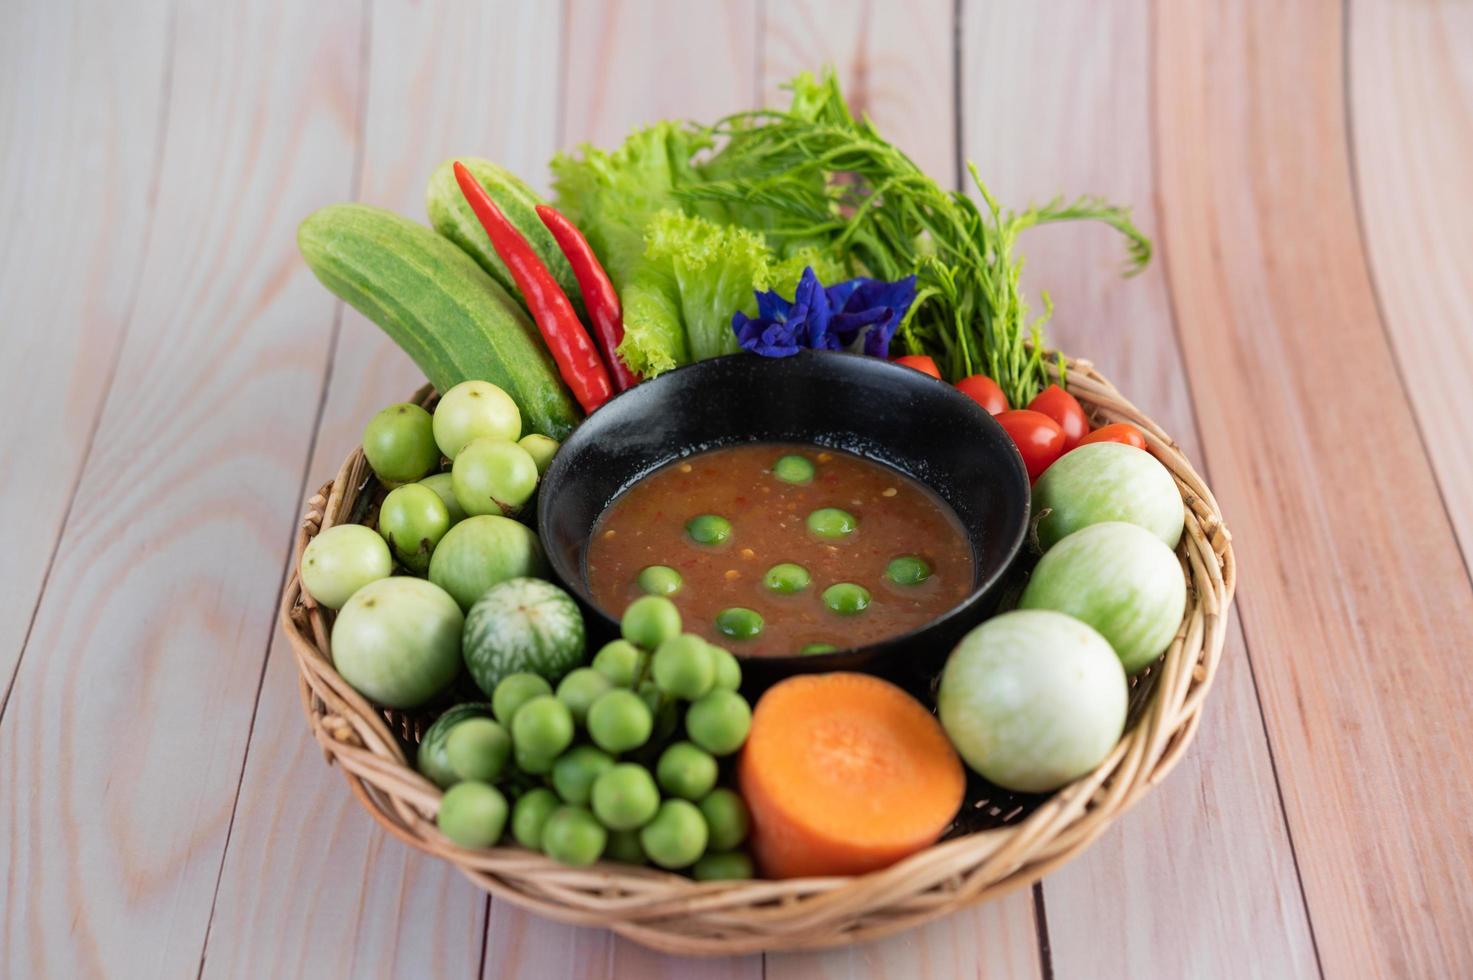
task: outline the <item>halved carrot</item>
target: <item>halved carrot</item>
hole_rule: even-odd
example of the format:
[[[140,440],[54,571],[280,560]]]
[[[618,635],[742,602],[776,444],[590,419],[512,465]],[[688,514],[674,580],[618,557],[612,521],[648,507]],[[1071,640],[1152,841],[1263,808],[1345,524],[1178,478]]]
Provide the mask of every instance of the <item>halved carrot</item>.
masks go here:
[[[752,815],[752,850],[764,875],[775,878],[857,874],[884,867],[934,842],[953,819],[962,801],[966,779],[961,763],[938,722],[922,705],[895,685],[866,674],[840,673],[794,676],[768,689],[755,708],[750,734],[738,764],[738,782]]]

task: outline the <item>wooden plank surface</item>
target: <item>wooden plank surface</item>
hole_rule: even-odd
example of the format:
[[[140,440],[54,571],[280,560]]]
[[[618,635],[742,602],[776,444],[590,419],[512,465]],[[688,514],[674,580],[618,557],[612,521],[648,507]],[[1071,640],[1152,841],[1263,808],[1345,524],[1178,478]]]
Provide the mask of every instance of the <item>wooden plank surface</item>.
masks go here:
[[[664,119],[713,120],[728,113],[750,108],[759,94],[757,83],[759,4],[735,0],[695,0],[689,3],[671,3],[664,0],[566,0],[566,26],[561,54],[566,65],[560,143],[568,148],[585,141],[606,149],[620,144],[632,128]]]
[[[1473,837],[1457,832],[1471,803],[1473,680],[1455,664],[1473,621],[1473,443],[1461,436],[1473,363],[1473,21],[1466,3],[1375,0],[1247,8],[1203,0],[1021,6],[985,2],[614,2],[417,4],[404,0],[217,6],[186,0],[87,6],[31,0],[0,15],[0,346],[0,510],[12,517],[0,572],[0,861],[0,975],[416,975],[728,977],[1291,975],[1466,975],[1473,971]],[[957,134],[1005,202],[1084,190],[1130,202],[1162,250],[1153,272],[1122,283],[1112,234],[1079,226],[1029,233],[1027,285],[1048,285],[1059,307],[1051,339],[1094,360],[1182,442],[1216,489],[1240,547],[1239,613],[1197,743],[1172,776],[1079,859],[1028,891],[875,944],[824,953],[699,961],[660,956],[602,931],[561,926],[487,899],[450,870],[379,834],[311,744],[296,702],[294,665],[272,622],[286,544],[303,496],[329,475],[370,413],[414,387],[419,373],[369,323],[336,305],[295,258],[294,225],[315,206],[355,196],[421,218],[423,179],[443,154],[491,154],[542,184],[550,151],[586,139],[610,146],[634,125],[672,116],[706,119],[779,96],[778,81],[831,60],[852,98],[931,173],[956,176]]]
[[[1348,5],[1348,111],[1355,186],[1366,255],[1383,320],[1448,512],[1461,544],[1465,564],[1473,568],[1473,443],[1465,425],[1473,400],[1469,392],[1469,365],[1473,363],[1473,145],[1473,4],[1452,2],[1400,3],[1389,0],[1356,0]]]
[[[273,643],[206,951],[207,976],[369,975],[470,976],[480,968],[488,899],[446,863],[426,857],[379,831],[305,732],[292,651],[279,631]],[[355,176],[357,198],[424,221],[424,183],[439,161],[455,152],[493,157],[520,173],[539,174],[552,151],[558,82],[556,61],[537,56],[557,44],[561,17],[555,5],[526,6],[511,2],[416,5],[394,0],[376,0],[370,7],[369,41],[363,52],[367,87],[361,110],[362,152],[319,164]],[[406,398],[424,377],[385,335],[355,311],[344,307],[330,368],[323,379],[327,391],[305,488],[309,496],[357,443],[365,420],[385,404]]]
[[[85,3],[59,1],[7,9],[0,30],[0,202],[9,226],[21,233],[0,234],[0,380],[0,458],[8,474],[0,480],[0,513],[8,515],[5,552],[0,557],[0,714],[9,691],[109,384],[118,349],[136,299],[143,248],[151,234],[151,199],[156,183],[173,37],[169,9],[159,4],[130,17],[117,7],[93,10]]]
[[[1473,709],[1473,679],[1449,658],[1473,629],[1473,592],[1381,324],[1361,245],[1347,149],[1341,7],[1330,3],[1244,8],[1203,1],[1157,7],[1154,71],[1165,83],[1156,90],[1157,161],[1168,277],[1215,492],[1240,541],[1238,610],[1253,663],[1323,968],[1330,975],[1460,976],[1473,972],[1473,899],[1465,880],[1473,861],[1473,835],[1461,832],[1473,799],[1473,732],[1461,722]]]
[[[333,305],[294,256],[293,229],[301,213],[349,192],[348,175],[320,165],[352,154],[361,22],[358,4],[274,4],[224,10],[202,3],[180,6],[153,223],[126,342],[35,626],[0,732],[0,767],[7,784],[0,822],[6,868],[4,972],[14,976],[177,976],[197,970],[272,617],[310,433],[302,424],[315,410]]]
[[[1220,976],[1249,945],[1260,976],[1308,976],[1316,971],[1314,951],[1240,630],[1234,624],[1197,743],[1169,779],[1082,856],[1041,883],[1055,977]],[[999,199],[1015,207],[1086,193],[1133,205],[1137,224],[1158,238],[1150,114],[1150,12],[1144,0],[1112,4],[1107,13],[1088,0],[1043,6],[999,5],[968,11],[962,39],[964,148]],[[1074,355],[1087,356],[1180,443],[1200,468],[1203,464],[1165,277],[1169,256],[1159,256],[1143,275],[1122,280],[1123,240],[1102,225],[1066,224],[1030,231],[1021,240],[1026,284],[1037,309],[1039,288],[1048,289],[1056,305],[1049,341]]]

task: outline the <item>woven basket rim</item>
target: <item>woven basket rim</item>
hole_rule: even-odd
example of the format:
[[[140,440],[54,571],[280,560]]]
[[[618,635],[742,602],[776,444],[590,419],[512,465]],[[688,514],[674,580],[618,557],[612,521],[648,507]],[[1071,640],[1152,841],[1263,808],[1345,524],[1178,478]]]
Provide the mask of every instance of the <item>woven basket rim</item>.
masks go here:
[[[669,872],[602,862],[589,868],[571,868],[516,846],[470,851],[448,842],[434,825],[441,790],[415,771],[385,715],[345,683],[331,665],[328,618],[301,588],[297,572],[303,548],[321,529],[351,520],[354,502],[372,480],[360,448],[354,448],[335,476],[310,500],[296,536],[293,565],[281,599],[280,618],[298,664],[303,710],[328,762],[340,766],[352,793],[385,830],[408,845],[451,862],[476,885],[495,896],[559,921],[607,928],[657,950],[686,955],[730,955],[766,950],[813,949],[878,938],[1030,884],[1084,850],[1104,829],[1173,769],[1194,736],[1225,642],[1226,618],[1237,580],[1230,536],[1212,494],[1173,440],[1085,360],[1061,359],[1070,389],[1096,423],[1130,421],[1144,432],[1151,452],[1170,470],[1183,497],[1187,524],[1177,551],[1189,584],[1187,610],[1134,723],[1102,765],[1049,797],[1018,823],[950,838],[884,869],[861,876],[701,883]],[[428,385],[415,396],[421,403],[433,397]],[[1048,370],[1057,377],[1062,363],[1052,356]]]

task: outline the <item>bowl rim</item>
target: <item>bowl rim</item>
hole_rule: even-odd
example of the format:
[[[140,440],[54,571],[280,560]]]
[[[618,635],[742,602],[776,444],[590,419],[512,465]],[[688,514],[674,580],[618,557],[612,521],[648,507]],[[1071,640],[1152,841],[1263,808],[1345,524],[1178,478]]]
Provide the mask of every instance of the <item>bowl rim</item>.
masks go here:
[[[1022,454],[993,415],[953,386],[914,369],[880,358],[851,352],[803,350],[797,356],[835,357],[842,370],[876,370],[897,372],[894,377],[910,382],[913,375],[935,383],[930,396],[972,408],[982,429],[994,428],[993,438],[1005,447],[1024,502],[1022,518],[1004,541],[1004,557],[984,578],[977,565],[975,544],[970,533],[963,531],[974,554],[974,580],[972,588],[955,604],[917,627],[867,643],[818,654],[751,654],[728,648],[740,661],[758,661],[780,670],[802,664],[807,670],[824,671],[837,662],[867,662],[884,656],[894,648],[915,642],[962,619],[997,588],[1014,567],[1026,541],[1031,520],[1031,486]],[[620,620],[597,603],[579,568],[568,574],[560,555],[544,547],[550,568],[563,587],[572,591],[585,606],[617,631]],[[738,358],[761,362],[785,361],[742,352],[681,365],[614,395],[599,411],[621,399],[680,374],[716,370],[718,366]],[[588,426],[597,416],[596,412],[584,420],[564,442],[538,489],[569,478],[566,474],[572,457],[561,450],[581,439],[594,439]],[[691,454],[687,445],[675,449],[661,461],[641,471],[604,503],[600,516],[613,501],[653,473],[678,460],[744,442],[711,444]],[[887,460],[852,449],[829,446],[897,471],[919,484],[943,502],[954,518],[961,520],[949,500],[925,479]],[[538,494],[537,531],[543,541],[555,494]]]

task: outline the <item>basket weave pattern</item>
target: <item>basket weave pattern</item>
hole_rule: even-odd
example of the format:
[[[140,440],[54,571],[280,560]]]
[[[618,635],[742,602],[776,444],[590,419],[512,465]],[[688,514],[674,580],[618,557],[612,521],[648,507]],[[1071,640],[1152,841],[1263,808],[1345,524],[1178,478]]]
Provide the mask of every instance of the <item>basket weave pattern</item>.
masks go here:
[[[1185,532],[1177,551],[1189,583],[1186,615],[1167,653],[1150,671],[1148,687],[1137,683],[1130,725],[1117,747],[1099,767],[1005,825],[949,838],[890,867],[861,877],[702,883],[658,870],[603,863],[590,868],[570,868],[514,846],[475,851],[459,848],[440,835],[433,820],[442,792],[416,771],[407,744],[418,737],[415,721],[376,708],[345,683],[333,668],[329,647],[331,613],[316,606],[300,586],[294,565],[282,598],[281,618],[298,662],[302,703],[310,725],[328,760],[340,766],[354,795],[385,829],[411,846],[449,861],[476,884],[497,897],[564,922],[605,927],[662,951],[692,955],[727,955],[763,950],[815,948],[861,941],[904,929],[1031,883],[1081,852],[1119,815],[1171,770],[1193,738],[1223,648],[1227,609],[1234,591],[1235,569],[1231,540],[1213,496],[1170,438],[1083,360],[1068,362],[1068,387],[1096,423],[1127,421],[1142,429],[1153,452],[1173,474],[1185,503]],[[296,539],[296,557],[320,529],[352,521],[374,480],[360,449],[352,452],[336,476],[311,500]]]

